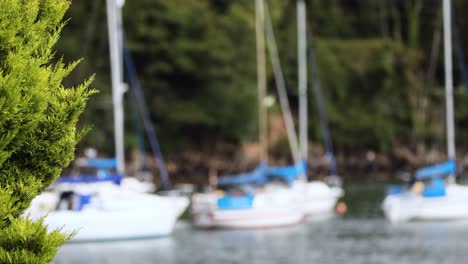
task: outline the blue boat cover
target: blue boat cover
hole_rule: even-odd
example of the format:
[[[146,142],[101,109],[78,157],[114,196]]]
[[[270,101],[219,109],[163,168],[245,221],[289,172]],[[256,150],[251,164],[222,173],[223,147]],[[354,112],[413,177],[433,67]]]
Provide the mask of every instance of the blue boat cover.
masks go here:
[[[103,169],[113,169],[117,167],[117,160],[114,158],[107,158],[109,159],[101,158],[96,158],[92,159],[85,159],[85,166],[90,168]]]
[[[91,194],[79,194],[79,198],[78,203],[76,210],[79,211],[81,211],[84,207],[85,206],[91,202],[93,195]]]
[[[397,195],[402,193],[404,188],[403,186],[399,185],[391,185],[387,187],[386,191],[387,195]]]
[[[219,209],[225,210],[229,210],[244,209],[250,208],[254,205],[253,204],[254,195],[248,194],[244,194],[246,195],[235,196],[237,195],[226,195],[223,197],[218,199],[217,204]]]
[[[119,185],[123,177],[119,174],[109,174],[102,177],[101,177],[94,175],[90,175],[68,176],[62,176],[56,180],[56,184],[65,183],[75,184],[80,183],[87,183],[108,182],[112,182]]]
[[[55,184],[66,183],[73,184],[86,183],[111,182],[116,184],[120,184],[123,177],[122,175],[115,173],[111,173],[109,170],[116,168],[117,164],[117,160],[114,158],[88,158],[83,160],[85,161],[84,165],[85,167],[90,168],[97,169],[97,173],[94,175],[88,175],[66,176],[61,176],[56,180]]]
[[[252,172],[241,174],[229,176],[224,176],[219,178],[217,182],[218,186],[237,185],[243,185],[248,184],[261,185],[266,183],[267,179],[266,174],[267,166],[265,162],[261,162]]]
[[[288,166],[269,167],[266,171],[267,178],[270,180],[277,178],[284,180],[287,184],[290,184],[300,176],[302,176],[306,175],[306,168],[307,164],[304,160],[296,165]]]
[[[436,178],[432,179],[430,184],[425,186],[424,190],[423,191],[423,196],[426,197],[442,197],[446,195],[445,184],[445,183],[444,179],[440,178]]]
[[[443,163],[432,166],[426,167],[419,169],[416,173],[416,179],[421,180],[452,174],[456,173],[456,164],[454,160],[447,160],[449,161]]]

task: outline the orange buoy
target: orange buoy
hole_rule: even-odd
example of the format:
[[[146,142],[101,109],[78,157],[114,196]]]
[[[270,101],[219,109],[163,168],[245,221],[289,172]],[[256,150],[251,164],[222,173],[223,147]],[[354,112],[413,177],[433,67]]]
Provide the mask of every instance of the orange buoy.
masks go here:
[[[343,202],[339,202],[336,206],[336,213],[340,215],[342,215],[346,213],[347,211],[347,205]]]

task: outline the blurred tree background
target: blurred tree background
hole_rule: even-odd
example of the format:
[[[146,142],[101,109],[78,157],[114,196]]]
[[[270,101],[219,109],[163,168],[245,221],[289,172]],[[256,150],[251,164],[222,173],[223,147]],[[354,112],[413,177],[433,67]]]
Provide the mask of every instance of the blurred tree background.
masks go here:
[[[314,35],[314,41],[332,134],[338,152],[349,153],[371,150],[392,155],[394,149],[404,145],[410,149],[419,145],[439,148],[442,152],[445,148],[444,85],[441,0],[308,0],[308,24]],[[200,146],[223,142],[237,144],[256,140],[257,119],[254,0],[127,0],[124,9],[124,27],[149,106],[164,153],[174,153],[192,145]],[[67,16],[72,19],[64,30],[59,53],[67,54],[69,60],[85,57],[84,61],[67,81],[72,86],[91,73],[96,73],[95,86],[102,92],[91,100],[84,116],[85,122],[94,124],[94,128],[82,143],[82,147],[91,145],[112,154],[113,144],[112,119],[105,0],[91,1],[74,1]],[[296,0],[268,0],[292,106],[297,109]],[[468,109],[458,71],[458,65],[454,64],[457,141],[461,144],[468,143]],[[462,11],[468,9],[468,1],[454,0],[454,12],[463,47],[468,47],[467,22],[462,19]],[[320,142],[322,137],[313,95],[310,91],[309,108],[310,141]],[[131,107],[126,106],[126,148],[136,147],[136,133],[132,121]],[[273,77],[269,68],[269,93],[275,94]]]

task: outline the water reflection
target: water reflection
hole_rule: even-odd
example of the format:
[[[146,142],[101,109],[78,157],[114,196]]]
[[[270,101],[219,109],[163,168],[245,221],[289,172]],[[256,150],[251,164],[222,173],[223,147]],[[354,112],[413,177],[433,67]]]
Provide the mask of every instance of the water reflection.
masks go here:
[[[288,228],[259,230],[205,231],[193,229],[188,223],[179,224],[172,237],[163,239],[91,244],[73,244],[63,247],[55,263],[152,263],[183,264],[198,263],[203,264],[226,263],[251,263],[255,264],[290,263],[380,263],[384,264],[405,263],[464,263],[468,255],[468,223],[452,222],[417,223],[391,225],[383,219],[330,219],[326,221],[304,223],[300,226]]]
[[[171,236],[166,238],[149,239],[139,240],[119,241],[92,243],[75,243],[67,244],[60,249],[56,259],[53,263],[58,264],[73,264],[90,263],[88,264],[98,263],[102,264],[107,263],[117,264],[132,263],[138,264],[155,263],[173,263],[174,255],[173,257],[175,243]]]
[[[468,222],[421,222],[392,225],[383,219],[379,209],[384,193],[384,184],[355,184],[347,186],[345,201],[349,206],[348,214],[343,218],[334,218],[311,221],[295,227],[259,230],[237,230],[209,231],[193,229],[187,221],[178,224],[172,236],[164,239],[88,244],[72,244],[64,246],[60,251],[55,264],[65,263],[69,264],[82,263],[102,263],[122,264],[126,263],[203,264],[234,263],[270,264],[283,263],[307,264],[314,263],[338,263],[361,264],[365,263],[400,264],[465,263],[468,258]]]

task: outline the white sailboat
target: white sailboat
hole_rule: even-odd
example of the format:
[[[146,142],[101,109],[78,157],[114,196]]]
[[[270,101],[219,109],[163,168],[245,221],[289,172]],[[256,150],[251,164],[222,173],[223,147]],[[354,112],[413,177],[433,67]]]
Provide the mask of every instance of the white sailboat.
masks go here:
[[[27,213],[31,218],[45,217],[44,223],[51,231],[59,228],[64,232],[76,232],[71,242],[86,242],[159,237],[170,235],[178,218],[188,206],[188,200],[184,197],[167,197],[131,191],[114,184],[108,183],[72,185],[70,189],[79,200],[75,202],[79,205],[83,204],[79,202],[84,197],[92,199],[81,208],[63,208],[58,210],[54,206],[60,204],[60,187],[57,191],[43,193],[34,199]]]
[[[305,215],[302,206],[299,202],[297,194],[292,188],[286,188],[280,185],[268,185],[251,190],[230,194],[220,193],[215,191],[207,193],[203,193],[195,194],[192,200],[192,212],[193,222],[195,226],[205,228],[257,228],[274,227],[298,224],[304,219]],[[265,45],[265,5],[264,0],[255,0],[256,20],[257,52],[257,60],[259,123],[259,138],[261,149],[261,160],[266,161],[267,157],[266,144],[267,144],[266,117],[266,111],[264,103],[266,88]],[[253,172],[238,176],[236,176],[241,182],[245,179],[250,182],[257,181],[264,183],[267,166],[265,161],[259,165]],[[286,102],[287,98],[283,98],[282,104]],[[288,121],[292,122],[292,118]],[[292,154],[297,154],[297,151]]]
[[[301,160],[305,163],[308,159],[308,131],[307,102],[307,48],[306,5],[304,0],[297,0],[298,38],[298,53],[299,89],[299,126],[300,150]],[[331,186],[322,181],[308,181],[298,180],[294,187],[297,191],[299,196],[302,196],[304,200],[304,209],[307,216],[311,218],[319,217],[333,214],[335,206],[339,198],[343,195],[343,191],[340,186]],[[319,89],[318,75],[316,73],[314,77],[314,88]],[[311,58],[313,58],[313,50],[310,50]],[[315,64],[315,60],[311,60],[311,64]],[[319,103],[322,98],[316,98]],[[328,125],[322,122],[322,126]],[[330,177],[337,177],[335,174]],[[311,65],[311,67],[316,67],[316,65]],[[331,173],[335,173],[333,170]]]
[[[301,153],[299,153],[299,146],[287,97],[284,77],[282,72],[271,21],[263,0],[257,0],[256,4],[258,73],[259,97],[260,143],[262,150],[261,160],[266,161],[266,136],[265,111],[262,100],[265,96],[265,35],[279,94],[280,102],[286,126],[289,143],[295,165],[284,167],[269,167],[264,162],[253,172],[242,175],[220,179],[219,184],[230,184],[236,186],[247,184],[262,185],[247,192],[241,192],[235,195],[214,192],[198,194],[193,197],[192,210],[194,225],[201,227],[249,228],[280,226],[298,223],[307,216],[315,218],[331,215],[337,201],[342,196],[343,190],[339,187],[331,187],[321,181],[306,181],[307,146],[307,62],[305,3],[301,0],[298,1],[299,70],[300,96],[300,129]],[[278,176],[289,184],[273,183],[269,182],[269,177],[276,178]]]
[[[306,16],[306,5],[304,0],[297,0],[298,55],[299,101],[299,145],[296,139],[296,135],[288,104],[282,104],[283,113],[287,129],[291,152],[292,152],[296,166],[288,168],[296,174],[295,179],[289,186],[283,186],[283,188],[291,188],[297,197],[296,203],[300,204],[306,216],[310,218],[322,218],[333,214],[335,206],[339,198],[343,195],[343,191],[340,186],[331,186],[323,181],[316,180],[307,182],[307,178],[308,142],[307,91],[307,39]],[[282,73],[273,30],[272,25],[271,18],[267,16],[266,24],[268,45],[280,99],[287,99],[284,77]],[[319,89],[319,84],[318,75],[315,71],[313,75],[314,81],[314,89]],[[312,48],[310,51],[312,67],[312,70],[317,70]],[[327,126],[326,122],[321,119],[321,126]],[[328,130],[324,130],[324,136],[328,136]],[[322,98],[317,98],[317,102],[321,103]],[[338,178],[335,174],[329,177]],[[322,106],[319,111],[324,111]],[[325,113],[320,113],[322,118]],[[273,169],[270,173],[275,173]],[[332,175],[336,172],[331,171]],[[332,154],[327,152],[327,155]]]
[[[192,212],[193,222],[196,227],[203,228],[225,228],[229,229],[250,228],[267,228],[287,226],[301,223],[305,217],[303,210],[297,200],[297,195],[289,189],[277,186],[271,186],[264,189],[257,189],[254,194],[242,194],[206,193],[198,194],[194,195],[192,202]]]
[[[455,183],[456,164],[454,123],[452,65],[452,47],[451,24],[451,0],[443,0],[444,47],[445,67],[445,84],[446,108],[448,161],[442,164],[422,169],[417,172],[413,181],[408,187],[401,189],[392,188],[383,202],[382,207],[386,217],[392,222],[398,222],[416,220],[453,220],[468,219],[468,186],[459,185]]]
[[[189,202],[186,197],[154,195],[126,188],[131,184],[118,185],[110,180],[98,180],[91,182],[83,183],[57,183],[51,192],[45,192],[34,199],[26,214],[33,218],[45,217],[43,222],[51,230],[60,229],[66,232],[77,232],[71,241],[90,241],[132,239],[165,236],[170,234],[178,218],[185,210]],[[125,1],[107,0],[107,8],[112,79],[114,119],[115,140],[117,157],[116,162],[117,172],[123,175],[124,171],[123,130],[123,77],[122,36],[118,34],[121,29],[121,9]]]

